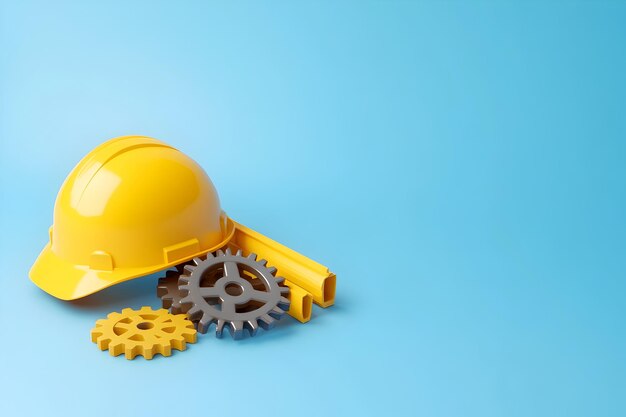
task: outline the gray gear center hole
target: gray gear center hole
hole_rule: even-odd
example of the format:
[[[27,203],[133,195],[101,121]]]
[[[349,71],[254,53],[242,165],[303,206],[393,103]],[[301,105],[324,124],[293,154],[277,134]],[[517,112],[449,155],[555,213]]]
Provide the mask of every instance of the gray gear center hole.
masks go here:
[[[243,294],[244,290],[242,286],[238,284],[234,283],[230,283],[226,285],[225,289],[226,293],[232,296],[238,296],[242,294]]]
[[[245,265],[238,263],[239,276],[249,282],[254,289],[259,291],[268,292],[270,291],[263,279],[260,279],[256,270]],[[214,287],[217,280],[224,276],[224,269],[222,265],[218,264],[204,272],[200,281],[200,287]],[[255,300],[251,300],[245,303],[236,305],[234,310],[238,313],[250,312],[259,309],[265,304]],[[244,289],[239,285],[235,283],[229,283],[225,289],[226,293],[233,296],[241,295]],[[210,297],[205,300],[216,309],[221,310],[221,300],[217,297]]]

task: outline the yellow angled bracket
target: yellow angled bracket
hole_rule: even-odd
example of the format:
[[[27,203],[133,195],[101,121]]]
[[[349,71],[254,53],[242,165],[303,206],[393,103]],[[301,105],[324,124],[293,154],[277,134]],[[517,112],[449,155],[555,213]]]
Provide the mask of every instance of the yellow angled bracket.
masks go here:
[[[235,222],[235,233],[229,243],[233,248],[241,249],[246,253],[254,252],[261,258],[265,259],[278,270],[277,275],[284,277],[292,290],[292,296],[305,301],[305,295],[297,289],[293,290],[294,286],[298,287],[311,295],[314,302],[322,307],[327,307],[334,304],[336,283],[336,275],[326,267],[241,224]],[[306,313],[306,308],[302,305],[303,313]],[[308,313],[302,317],[310,316],[310,308]],[[302,321],[299,317],[293,316]]]
[[[288,314],[300,321],[300,322],[305,323],[309,321],[311,317],[313,297],[307,291],[286,280],[285,283],[290,289],[290,305]]]

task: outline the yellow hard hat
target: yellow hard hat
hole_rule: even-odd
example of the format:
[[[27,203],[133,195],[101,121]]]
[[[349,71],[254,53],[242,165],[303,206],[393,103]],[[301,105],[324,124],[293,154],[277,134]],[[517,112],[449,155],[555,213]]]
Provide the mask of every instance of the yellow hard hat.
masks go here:
[[[30,279],[43,290],[60,299],[71,300],[86,296],[110,286],[133,278],[159,271],[225,246],[234,234],[234,224],[221,209],[217,193],[209,177],[197,163],[178,150],[158,140],[140,136],[126,136],[110,140],[93,149],[71,172],[60,189],[55,205],[53,225],[50,229],[50,240],[30,270]]]

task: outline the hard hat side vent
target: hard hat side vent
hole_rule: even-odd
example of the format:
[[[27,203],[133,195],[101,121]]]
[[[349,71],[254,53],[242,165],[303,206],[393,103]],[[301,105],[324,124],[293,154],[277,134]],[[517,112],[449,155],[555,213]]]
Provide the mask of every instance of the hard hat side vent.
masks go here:
[[[194,238],[189,240],[173,245],[167,247],[163,249],[164,253],[165,262],[169,264],[174,262],[195,256],[196,254],[200,252],[200,244],[198,239]]]
[[[90,257],[90,268],[94,270],[108,271],[112,271],[114,267],[113,259],[111,255],[107,252],[98,250],[93,252]]]

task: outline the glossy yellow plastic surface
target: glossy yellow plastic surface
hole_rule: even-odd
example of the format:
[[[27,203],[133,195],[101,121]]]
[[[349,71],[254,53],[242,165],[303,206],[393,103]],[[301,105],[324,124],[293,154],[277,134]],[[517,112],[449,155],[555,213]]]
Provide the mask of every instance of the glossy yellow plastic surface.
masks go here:
[[[290,307],[287,313],[302,323],[310,322],[312,310],[312,305],[313,297],[306,291],[287,280],[283,283],[290,288],[290,292],[289,296],[290,302]]]
[[[336,275],[326,267],[287,247],[239,223],[235,223],[235,233],[229,244],[232,248],[240,249],[245,253],[255,252],[259,257],[267,260],[270,265],[277,268],[277,274],[285,278],[291,284],[301,288],[310,294],[314,302],[322,307],[334,305],[336,284]]]
[[[139,136],[127,136],[110,140],[91,151],[71,172],[60,189],[55,205],[53,225],[50,230],[50,240],[30,270],[30,279],[43,290],[60,299],[69,300],[80,298],[120,282],[168,268],[224,246],[234,234],[234,224],[221,209],[217,193],[209,177],[195,161],[176,149],[155,139]]]

